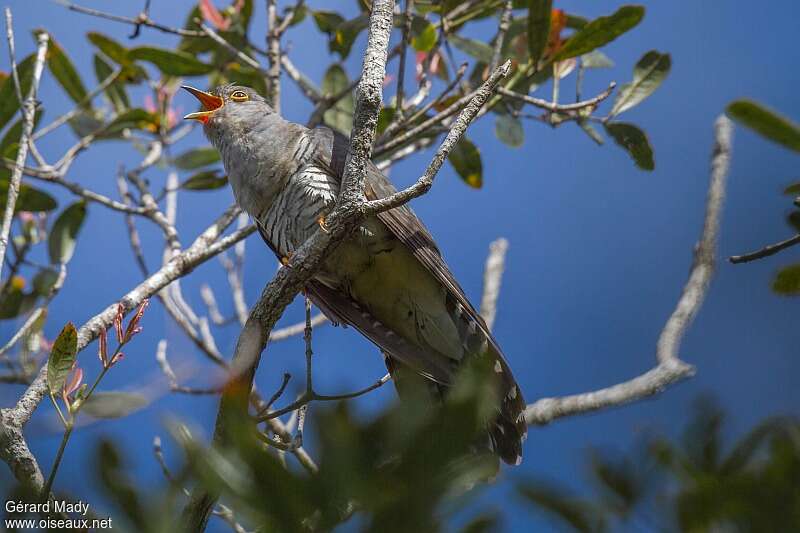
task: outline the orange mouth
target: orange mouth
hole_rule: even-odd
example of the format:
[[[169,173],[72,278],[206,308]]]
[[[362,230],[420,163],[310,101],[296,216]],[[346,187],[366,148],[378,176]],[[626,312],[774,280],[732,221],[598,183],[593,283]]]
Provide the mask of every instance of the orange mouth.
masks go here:
[[[184,119],[198,120],[205,124],[210,120],[211,116],[223,106],[224,102],[222,98],[207,92],[188,86],[182,86],[182,88],[186,90],[198,99],[205,110],[188,114],[184,116]]]

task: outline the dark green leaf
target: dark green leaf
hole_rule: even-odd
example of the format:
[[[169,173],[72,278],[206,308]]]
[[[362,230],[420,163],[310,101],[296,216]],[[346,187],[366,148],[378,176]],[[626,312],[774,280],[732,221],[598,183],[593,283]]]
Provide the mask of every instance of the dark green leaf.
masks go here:
[[[6,125],[20,108],[20,103],[18,100],[14,83],[12,76],[8,76],[0,86],[0,130]],[[27,57],[18,64],[18,71],[23,97],[27,94],[32,78],[35,57],[32,55]]]
[[[550,31],[552,4],[552,0],[528,0],[528,11],[527,26],[528,48],[530,59],[534,65],[536,65],[546,49]]]
[[[266,83],[263,74],[251,67],[243,66],[238,63],[230,63],[223,73],[226,80],[228,82],[253,88],[257,92],[263,95],[267,93]]]
[[[600,17],[588,23],[569,38],[553,60],[558,61],[585,54],[610,42],[637,25],[644,16],[645,10],[643,6],[623,6],[610,16]]]
[[[351,94],[346,94],[343,98],[336,103],[333,107],[325,112],[323,117],[326,124],[346,134],[351,130],[354,107],[353,98]],[[344,69],[339,64],[333,64],[326,72],[322,84],[322,90],[324,94],[331,95],[339,94],[349,86],[350,82]]]
[[[22,313],[22,304],[25,296],[20,287],[15,285],[13,279],[11,283],[12,284],[0,291],[0,319],[8,319],[15,318]],[[16,280],[19,280],[20,284],[24,286],[24,279],[16,275]]]
[[[368,27],[369,19],[367,15],[362,15],[340,24],[330,36],[329,47],[330,51],[339,53],[343,60],[349,55],[353,44],[359,33]]]
[[[753,101],[747,100],[739,100],[730,104],[727,108],[728,115],[741,124],[755,131],[766,138],[795,151],[800,151],[800,126],[780,115]]]
[[[67,263],[71,258],[74,252],[77,237],[86,216],[86,204],[82,200],[67,207],[58,217],[53,224],[48,239],[48,249],[51,263],[55,264],[62,263]]]
[[[173,51],[161,48],[153,47],[138,47],[130,50],[128,55],[131,59],[147,61],[155,65],[162,73],[173,76],[194,76],[208,74],[214,70],[214,66],[203,63],[190,54],[182,51]]]
[[[88,93],[74,65],[71,60],[60,46],[51,36],[47,51],[47,65],[54,77],[72,100],[76,103],[82,103],[86,98]]]
[[[657,89],[669,73],[671,66],[671,59],[669,54],[662,54],[654,50],[646,53],[637,63],[635,67],[632,82],[624,85],[620,88],[610,114],[613,117],[639,104]]]
[[[462,51],[483,63],[490,64],[493,56],[493,49],[488,45],[478,40],[463,38],[456,34],[448,35],[449,42]]]
[[[131,109],[119,115],[111,122],[103,128],[103,136],[113,136],[121,132],[125,129],[137,129],[153,131],[158,127],[158,116],[142,109]]]
[[[800,295],[800,264],[796,264],[784,268],[778,272],[773,282],[772,288],[776,293],[784,295]]]
[[[416,51],[427,52],[433,48],[437,39],[437,34],[435,26],[431,23],[423,19],[414,19],[423,21],[422,27],[415,31],[411,40],[411,45]]]
[[[19,141],[21,137],[23,124],[23,119],[21,116],[16,122],[9,127],[0,142],[0,153],[1,155],[10,159],[16,159],[17,149],[11,149],[12,145],[18,146]],[[38,125],[43,114],[43,111],[40,107],[36,109],[34,117],[34,132]]]
[[[110,59],[123,66],[131,64],[131,59],[129,56],[129,50],[124,47],[119,43],[103,34],[95,32],[89,32],[87,35],[88,40],[93,44]]]
[[[800,234],[800,210],[795,210],[788,214],[786,218],[787,223],[796,231]]]
[[[631,156],[638,167],[649,171],[655,168],[653,152],[645,133],[635,125],[629,123],[615,122],[610,122],[605,124],[605,128],[608,134],[614,138],[615,142],[626,150]]]
[[[466,137],[462,137],[450,153],[448,159],[456,171],[465,183],[474,188],[480,188],[482,185],[482,163],[480,153],[477,147]]]
[[[396,107],[383,107],[380,112],[377,123],[377,128],[376,130],[378,135],[382,134],[389,125],[393,120],[395,116],[396,112]]]
[[[60,393],[64,386],[65,381],[75,362],[77,351],[77,332],[73,322],[68,322],[55,340],[48,359],[47,376],[47,382],[50,394],[55,395]]]
[[[319,30],[325,33],[333,33],[336,29],[339,26],[344,22],[344,18],[337,13],[330,11],[318,10],[312,12],[313,18]]]
[[[15,206],[15,212],[28,211],[34,212],[45,211],[51,211],[57,207],[57,202],[53,197],[46,193],[23,183],[20,187],[19,194]],[[9,177],[0,177],[0,211],[4,211],[6,205],[9,185]]]
[[[585,68],[610,68],[614,66],[614,62],[605,54],[598,50],[594,50],[581,56],[581,65]]]
[[[795,183],[788,186],[784,189],[783,194],[790,196],[795,196],[800,194],[800,182],[796,183]]]
[[[518,491],[530,501],[570,526],[576,531],[584,533],[590,533],[603,530],[602,525],[604,521],[602,514],[585,502],[576,499],[563,493],[561,489],[549,486],[540,483],[529,483],[519,486]]]
[[[519,119],[508,114],[497,115],[495,123],[495,135],[505,144],[512,147],[521,147],[524,141],[524,133],[522,125]]]
[[[33,280],[33,289],[39,296],[46,297],[49,295],[50,291],[57,281],[59,276],[57,271],[47,268],[42,268],[35,276]]]
[[[130,103],[125,88],[124,84],[119,81],[114,81],[105,89],[104,93],[113,107],[116,113],[121,113],[130,107]],[[113,74],[113,68],[98,55],[95,55],[93,60],[95,73],[98,83],[101,83]]]
[[[181,184],[181,189],[192,190],[211,190],[220,188],[225,186],[228,182],[227,176],[219,176],[217,171],[204,171],[195,174]]]
[[[220,159],[219,153],[214,147],[205,147],[190,150],[181,154],[172,160],[172,164],[181,169],[188,170],[195,169],[217,163]]]
[[[96,418],[120,418],[128,415],[142,408],[148,404],[148,400],[146,396],[140,394],[120,391],[109,391],[107,392],[94,392],[83,404],[82,411]]]

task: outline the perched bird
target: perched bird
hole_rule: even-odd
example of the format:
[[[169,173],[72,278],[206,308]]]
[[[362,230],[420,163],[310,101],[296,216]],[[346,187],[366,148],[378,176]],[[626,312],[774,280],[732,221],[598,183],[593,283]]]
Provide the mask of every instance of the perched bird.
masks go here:
[[[526,429],[523,396],[494,338],[450,271],[428,230],[408,207],[402,206],[365,219],[357,230],[338,246],[305,288],[310,298],[333,322],[353,326],[382,350],[387,367],[402,395],[399,377],[410,372],[425,377],[440,394],[445,392],[463,362],[474,356],[488,356],[497,378],[500,399],[497,414],[487,425],[491,448],[505,463],[520,464]],[[347,138],[325,126],[311,129],[281,118],[258,93],[247,87],[228,85],[206,92],[190,87],[183,87],[198,99],[205,109],[185,116],[203,122],[205,135],[219,151],[238,205],[253,218],[261,235],[280,260],[287,258],[317,231],[336,201],[350,144]],[[368,199],[382,198],[396,192],[390,181],[370,162],[367,169],[365,192]]]

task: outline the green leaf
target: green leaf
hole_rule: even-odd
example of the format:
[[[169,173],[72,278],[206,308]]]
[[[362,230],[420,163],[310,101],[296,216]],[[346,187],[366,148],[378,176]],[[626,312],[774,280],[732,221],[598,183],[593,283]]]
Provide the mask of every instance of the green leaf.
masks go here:
[[[508,114],[497,115],[495,123],[495,134],[505,145],[516,148],[522,146],[524,139],[524,133],[522,125],[519,119]]]
[[[463,52],[469,55],[483,63],[490,64],[493,56],[493,49],[488,45],[478,40],[463,38],[456,34],[448,35],[448,41]]]
[[[536,65],[542,56],[547,45],[550,31],[552,6],[552,0],[528,0],[528,11],[527,26],[528,48],[529,53],[532,64]]]
[[[617,144],[625,149],[630,155],[639,168],[650,171],[655,168],[653,152],[645,133],[635,125],[629,123],[615,122],[610,122],[605,124],[605,128],[608,134],[614,139]]]
[[[790,196],[793,196],[800,195],[800,182],[798,182],[788,186],[784,189],[783,194]]]
[[[51,35],[47,51],[47,64],[50,71],[71,99],[76,103],[82,103],[86,98],[88,94],[86,89],[74,65],[71,60]]]
[[[152,131],[157,129],[159,121],[158,116],[142,109],[137,108],[126,111],[115,118],[107,125],[103,128],[102,133],[104,137],[112,137],[126,129],[138,129]]]
[[[792,150],[800,152],[800,127],[788,119],[753,101],[747,100],[737,100],[727,106],[727,114],[733,119],[763,136]]]
[[[73,322],[68,322],[55,340],[48,359],[47,374],[47,382],[50,394],[55,395],[60,393],[64,386],[65,381],[75,362],[77,351],[77,332]]]
[[[800,233],[800,210],[795,210],[786,215],[786,220],[787,224],[797,232]]]
[[[482,163],[480,153],[477,147],[467,137],[462,137],[455,146],[448,156],[448,160],[465,183],[474,188],[480,188],[482,185]]]
[[[57,281],[60,274],[54,270],[47,268],[42,268],[35,276],[33,280],[33,288],[36,294],[43,297],[47,297],[49,295],[50,291]]]
[[[783,295],[800,295],[800,264],[796,264],[784,268],[778,272],[773,282],[772,289],[777,293]]]
[[[325,123],[345,134],[349,133],[352,126],[352,121],[354,109],[354,104],[352,94],[346,94],[343,98],[336,103],[333,107],[325,112],[323,118]],[[348,77],[341,65],[333,64],[326,72],[322,84],[322,90],[324,94],[331,95],[335,95],[346,89],[350,84]]]
[[[334,33],[337,27],[341,25],[344,21],[344,18],[336,12],[322,10],[312,11],[313,18],[319,30],[325,33]]]
[[[329,45],[329,51],[339,53],[343,60],[349,55],[353,44],[359,33],[368,27],[369,19],[368,15],[362,15],[340,24],[330,36]]]
[[[437,33],[434,25],[424,19],[417,18],[413,21],[422,20],[421,28],[415,29],[412,25],[413,35],[411,41],[411,45],[416,51],[427,52],[433,49],[437,39]]]
[[[67,207],[58,217],[53,224],[48,239],[48,249],[51,263],[55,264],[62,263],[67,263],[71,258],[74,252],[77,237],[86,216],[86,204],[82,200]]]
[[[588,23],[569,38],[561,49],[554,57],[554,62],[585,54],[610,42],[637,25],[643,18],[645,11],[643,6],[623,6],[610,16],[600,17]]]
[[[131,59],[147,61],[155,65],[163,74],[174,76],[194,76],[208,74],[214,70],[214,66],[206,64],[198,60],[192,55],[188,53],[180,51],[173,51],[161,48],[144,46],[131,49],[128,54]]]
[[[8,319],[15,318],[21,314],[22,310],[22,304],[25,296],[20,287],[13,285],[11,285],[0,291],[0,319]],[[20,281],[21,280],[24,285],[24,279],[17,277]]]
[[[639,104],[657,89],[669,73],[671,66],[671,59],[669,54],[662,54],[654,50],[646,53],[635,65],[632,82],[624,85],[620,88],[610,114],[611,118]]]
[[[117,114],[123,112],[130,107],[130,102],[126,92],[124,84],[119,81],[114,81],[105,89],[104,93]],[[98,83],[102,83],[106,79],[113,73],[114,69],[98,55],[95,55],[93,60],[95,73]]]
[[[519,492],[531,502],[570,526],[575,531],[588,533],[596,531],[605,531],[603,514],[586,502],[565,494],[563,490],[558,487],[549,486],[541,482],[535,483],[530,482],[518,487]]]
[[[57,206],[57,202],[53,197],[44,192],[22,183],[20,187],[19,194],[15,206],[15,213],[23,211],[39,212],[42,211],[53,211]],[[9,184],[9,176],[0,177],[0,212],[4,211],[7,200]]]
[[[24,120],[21,116],[17,121],[8,128],[0,141],[0,155],[12,159],[16,159],[18,144],[22,133],[22,129]],[[38,125],[43,114],[43,110],[41,108],[37,108],[34,117],[34,132]],[[16,148],[11,149],[12,145],[16,145]]]
[[[585,68],[611,68],[614,66],[614,62],[605,54],[598,50],[594,50],[581,56],[581,65]]]
[[[96,418],[111,419],[124,417],[142,408],[148,404],[148,398],[142,394],[119,391],[108,391],[106,392],[96,392],[86,399],[82,405],[82,411]]]
[[[227,176],[219,176],[217,171],[213,170],[211,171],[205,171],[194,174],[180,185],[181,189],[192,190],[211,190],[220,188],[225,186],[228,182]]]
[[[3,82],[0,88],[0,130],[6,125],[20,108],[20,103],[18,100],[12,76],[8,76]],[[35,57],[32,55],[27,57],[18,64],[18,71],[23,98],[26,96],[32,79]]]
[[[181,169],[187,170],[191,170],[217,163],[220,159],[219,153],[214,147],[205,147],[190,150],[181,154],[172,160],[172,164]]]
[[[377,124],[376,132],[378,135],[382,134],[393,120],[395,116],[396,112],[396,107],[383,107],[380,112],[378,117]]]
[[[128,50],[116,41],[103,34],[95,32],[89,32],[87,35],[88,40],[93,44],[110,59],[123,66],[128,65],[132,62]]]

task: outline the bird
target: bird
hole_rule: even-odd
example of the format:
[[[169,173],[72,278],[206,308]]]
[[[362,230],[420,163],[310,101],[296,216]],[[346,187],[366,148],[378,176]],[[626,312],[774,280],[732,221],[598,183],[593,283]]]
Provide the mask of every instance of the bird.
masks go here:
[[[486,422],[487,442],[492,451],[507,464],[518,465],[522,460],[522,446],[527,433],[524,398],[499,345],[449,269],[429,231],[409,207],[405,205],[365,218],[350,236],[344,239],[305,286],[307,296],[333,323],[352,326],[380,349],[402,401],[401,382],[408,376],[418,376],[442,397],[453,384],[459,369],[473,357],[488,356],[500,398],[494,416]],[[264,241],[284,264],[294,251],[323,226],[325,217],[335,206],[349,149],[349,138],[323,125],[312,129],[284,119],[252,88],[236,85],[222,85],[207,92],[188,86],[182,87],[198,99],[203,109],[183,117],[202,122],[205,135],[219,153],[238,205],[251,216]],[[380,199],[397,192],[389,180],[371,161],[367,163],[364,193],[367,199]]]

